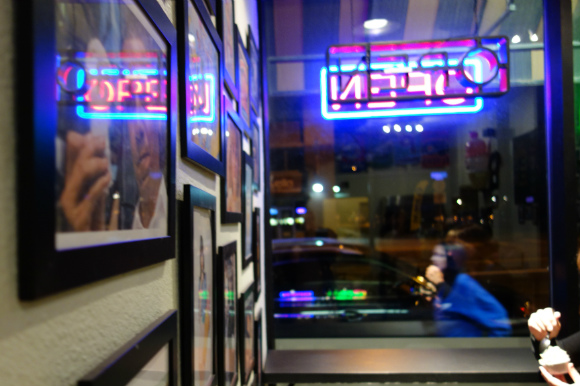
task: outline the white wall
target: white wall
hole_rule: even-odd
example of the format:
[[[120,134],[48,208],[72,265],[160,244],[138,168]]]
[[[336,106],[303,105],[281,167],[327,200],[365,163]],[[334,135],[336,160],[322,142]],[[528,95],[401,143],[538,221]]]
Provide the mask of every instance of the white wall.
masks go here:
[[[15,78],[14,34],[13,5],[12,0],[0,0],[0,122],[0,233],[0,385],[53,386],[76,385],[76,381],[167,311],[178,308],[177,259],[172,260],[88,285],[34,302],[19,302],[17,294],[16,205],[16,138],[14,89],[17,85]],[[183,198],[183,184],[191,184],[217,197],[217,247],[238,240],[238,256],[241,256],[241,225],[220,225],[220,182],[218,176],[181,160],[177,145],[176,191],[178,200]],[[244,37],[249,23],[256,37],[258,33],[256,0],[236,0],[236,22]],[[241,273],[241,259],[238,263],[238,293],[242,293],[253,281],[253,269],[251,265]],[[262,294],[256,303],[256,311],[264,308],[264,283],[262,283]],[[174,8],[171,2],[159,0],[170,15]],[[261,192],[254,196],[254,206],[260,207],[263,197]]]

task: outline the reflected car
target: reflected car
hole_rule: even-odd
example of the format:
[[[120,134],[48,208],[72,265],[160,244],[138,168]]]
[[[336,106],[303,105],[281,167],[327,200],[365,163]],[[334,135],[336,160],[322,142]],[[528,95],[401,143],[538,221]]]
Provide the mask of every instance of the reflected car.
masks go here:
[[[347,244],[331,238],[307,238],[303,239],[283,239],[273,240],[273,263],[275,306],[274,315],[276,319],[332,319],[345,321],[404,320],[432,319],[431,306],[423,295],[428,288],[427,283],[417,268],[386,254],[377,252],[366,246]]]

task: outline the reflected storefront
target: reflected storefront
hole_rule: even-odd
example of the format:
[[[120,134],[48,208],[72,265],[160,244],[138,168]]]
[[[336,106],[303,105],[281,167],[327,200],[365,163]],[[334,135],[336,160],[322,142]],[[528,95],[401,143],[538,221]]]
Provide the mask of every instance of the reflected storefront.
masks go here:
[[[548,146],[553,118],[545,77],[549,52],[544,51],[545,20],[542,1],[474,1],[468,0],[412,1],[265,1],[264,20],[268,88],[270,195],[270,236],[272,240],[272,303],[276,337],[423,336],[528,336],[527,319],[533,311],[554,304],[549,265],[560,244],[557,237],[569,237],[553,228],[557,183],[550,171],[556,167],[555,143]],[[575,205],[566,210],[575,214]]]

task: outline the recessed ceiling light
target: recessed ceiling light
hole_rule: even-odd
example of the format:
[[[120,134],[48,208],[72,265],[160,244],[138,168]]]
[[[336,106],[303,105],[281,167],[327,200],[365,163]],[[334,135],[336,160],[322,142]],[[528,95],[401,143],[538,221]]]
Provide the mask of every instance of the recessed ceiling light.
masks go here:
[[[512,43],[516,44],[521,42],[521,39],[519,35],[514,35],[512,38]]]
[[[371,20],[366,20],[363,24],[364,28],[368,30],[373,30],[380,29],[386,27],[388,23],[388,19],[369,19]]]

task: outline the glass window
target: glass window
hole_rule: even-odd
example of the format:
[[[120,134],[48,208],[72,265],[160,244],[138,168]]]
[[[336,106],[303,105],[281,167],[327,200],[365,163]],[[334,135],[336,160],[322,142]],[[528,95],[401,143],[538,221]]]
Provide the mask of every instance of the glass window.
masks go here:
[[[314,327],[323,336],[359,336],[370,330],[376,336],[528,336],[526,321],[531,312],[549,305],[544,108],[544,65],[542,0],[501,1],[443,0],[436,2],[414,1],[290,0],[266,2],[265,18],[270,127],[271,210],[270,232],[273,240],[274,310],[278,336],[311,336]]]

